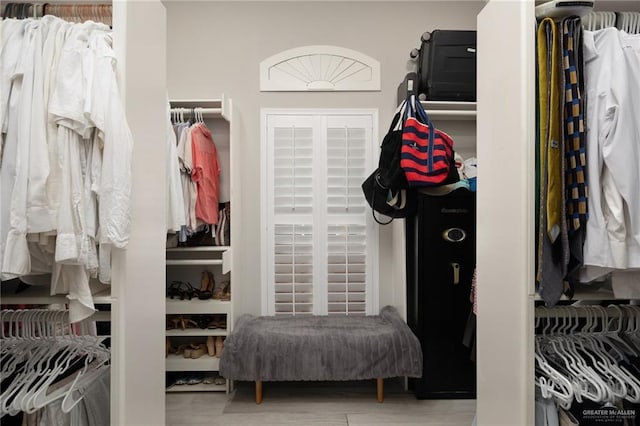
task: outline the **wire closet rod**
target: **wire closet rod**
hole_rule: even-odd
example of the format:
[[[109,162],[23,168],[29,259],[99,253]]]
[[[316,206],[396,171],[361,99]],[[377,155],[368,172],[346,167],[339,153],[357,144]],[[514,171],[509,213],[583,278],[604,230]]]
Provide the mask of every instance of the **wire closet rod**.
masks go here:
[[[58,3],[36,2],[10,2],[5,4],[3,11],[3,18],[17,18],[21,19],[30,18],[40,18],[46,15],[52,15],[71,22],[83,22],[89,20],[96,22],[101,22],[110,26],[112,23],[112,5],[109,3]]]
[[[193,114],[193,113],[197,112],[201,113],[206,116],[215,115],[219,115],[223,112],[221,108],[204,108],[200,107],[190,108],[177,107],[175,108],[171,108],[171,113]]]
[[[545,307],[535,307],[535,313],[536,318],[557,318],[596,317],[605,315],[610,318],[631,316],[640,314],[640,306],[634,305],[628,305],[612,305],[606,306],[594,305],[572,306],[560,306],[551,308]],[[624,307],[630,307],[634,309],[632,310]]]

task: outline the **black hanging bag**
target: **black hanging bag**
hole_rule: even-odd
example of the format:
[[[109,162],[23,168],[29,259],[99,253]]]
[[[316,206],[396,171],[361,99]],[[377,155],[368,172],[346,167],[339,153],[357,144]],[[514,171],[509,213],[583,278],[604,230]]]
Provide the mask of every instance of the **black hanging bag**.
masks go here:
[[[416,207],[415,193],[410,190],[404,171],[400,166],[403,126],[406,114],[406,100],[399,107],[393,119],[389,130],[382,142],[378,168],[363,182],[362,187],[365,198],[372,209],[374,220],[380,224],[389,224],[396,218],[403,218],[414,214]],[[386,216],[390,219],[385,222],[381,221],[376,217],[375,212]]]

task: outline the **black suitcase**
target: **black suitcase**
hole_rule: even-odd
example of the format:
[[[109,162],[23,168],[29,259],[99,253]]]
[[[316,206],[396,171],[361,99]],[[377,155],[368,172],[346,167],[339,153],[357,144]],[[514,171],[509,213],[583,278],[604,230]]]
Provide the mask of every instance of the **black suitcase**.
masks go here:
[[[418,59],[418,93],[424,95],[426,100],[443,101],[476,101],[476,31],[440,30],[436,30],[430,33],[424,33]]]

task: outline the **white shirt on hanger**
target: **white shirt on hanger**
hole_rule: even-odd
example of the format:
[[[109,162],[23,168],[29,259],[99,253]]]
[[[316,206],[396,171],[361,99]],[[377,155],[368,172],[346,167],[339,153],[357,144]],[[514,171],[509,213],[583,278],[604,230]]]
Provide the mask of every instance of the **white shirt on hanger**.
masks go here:
[[[96,186],[99,202],[99,221],[98,240],[100,244],[100,282],[110,282],[110,247],[125,248],[129,238],[131,219],[131,175],[133,144],[133,138],[127,123],[115,75],[115,55],[111,47],[111,38],[108,32],[93,32],[91,40],[91,44],[95,57],[91,97],[92,103],[85,106],[85,113],[88,113],[97,130],[98,139],[101,143],[102,151],[102,166],[99,174],[96,178]]]
[[[640,115],[640,35],[629,35],[614,28],[609,28],[593,32],[585,30],[585,77],[587,96],[587,149],[588,153],[589,213],[584,250],[584,268],[581,274],[582,281],[590,281],[616,269],[640,268],[640,124],[637,119]]]
[[[170,113],[170,107],[167,102],[166,140],[167,150],[167,231],[172,232],[178,232],[181,226],[186,225],[186,219],[183,190],[180,172],[180,161],[178,157],[176,136],[171,123]]]
[[[6,132],[6,137],[3,143],[0,172],[0,272],[0,278],[5,279],[13,278],[17,274],[5,273],[4,268],[4,258],[7,240],[10,227],[11,202],[17,174],[17,163],[19,112],[22,87],[22,73],[16,73],[16,67],[23,49],[25,26],[30,20],[6,20],[1,20],[2,30],[2,50],[0,54],[0,119],[1,133]]]

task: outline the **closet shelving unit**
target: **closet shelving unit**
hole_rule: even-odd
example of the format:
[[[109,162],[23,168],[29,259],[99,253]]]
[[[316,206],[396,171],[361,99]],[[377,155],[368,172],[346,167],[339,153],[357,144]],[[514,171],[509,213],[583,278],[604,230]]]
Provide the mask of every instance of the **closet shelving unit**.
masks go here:
[[[489,0],[478,16],[478,61],[477,65],[478,95],[478,222],[477,255],[478,284],[477,357],[478,373],[477,426],[516,425],[534,425],[534,340],[535,306],[538,299],[534,285],[536,251],[534,234],[535,224],[534,208],[535,202],[535,22],[534,1],[509,2]],[[601,289],[582,287],[571,300],[615,300],[612,293]],[[619,6],[622,2],[595,2],[600,9]],[[495,22],[501,22],[500,32],[495,30]]]
[[[166,268],[167,284],[174,280],[187,281],[197,289],[201,288],[200,279],[203,269],[213,272],[217,288],[224,280],[229,280],[233,299],[233,273],[231,245],[225,246],[203,246],[166,248]],[[217,147],[219,161],[222,171],[220,181],[220,202],[229,201],[234,206],[231,174],[229,168],[231,163],[232,143],[231,125],[232,119],[232,100],[223,98],[210,100],[199,99],[171,100],[170,105],[173,111],[183,109],[188,116],[196,107],[202,115]],[[190,343],[189,338],[202,343],[209,336],[227,336],[232,327],[233,321],[232,302],[213,299],[201,300],[196,297],[190,300],[166,299],[166,315],[224,315],[226,322],[226,328],[206,329],[194,328],[166,330],[166,336],[172,340],[172,345],[177,346],[175,342]],[[220,358],[206,354],[196,359],[184,358],[183,354],[169,354],[165,363],[165,371],[170,372],[190,372],[213,373],[218,371]],[[229,391],[229,384],[226,380],[224,385],[209,384],[183,385],[174,385],[167,388],[167,392]],[[232,218],[231,223],[232,228],[231,237],[233,239],[234,222]]]
[[[130,240],[126,250],[112,249],[112,278],[110,286],[91,285],[94,305],[108,305],[109,311],[95,313],[90,319],[111,322],[110,399],[110,424],[164,424],[164,410],[150,410],[165,403],[161,377],[155,377],[164,357],[162,339],[162,315],[157,307],[162,305],[164,291],[152,291],[145,283],[164,279],[164,272],[153,268],[159,258],[162,263],[164,241],[158,240],[156,230],[164,227],[164,215],[153,215],[152,203],[147,203],[147,193],[156,197],[165,187],[164,168],[156,165],[165,163],[162,151],[157,149],[157,141],[165,138],[163,126],[158,126],[166,115],[166,56],[166,16],[164,7],[159,0],[144,2],[112,2],[108,0],[82,0],[82,4],[112,4],[113,44],[118,66],[119,86],[129,126],[134,138],[134,156],[145,160],[134,164],[131,171],[134,190],[132,200]],[[15,295],[15,283],[4,281],[1,285],[1,304],[6,305],[44,305],[69,303],[65,295],[50,295],[50,286],[34,286]],[[51,0],[51,4],[70,3],[64,0]],[[131,397],[135,395],[144,395],[143,399]],[[140,309],[145,304],[148,308]]]

